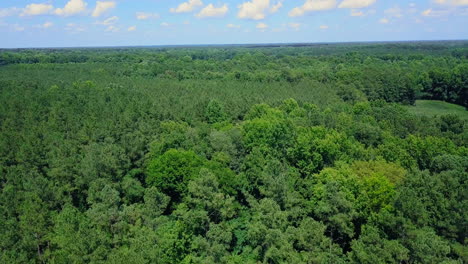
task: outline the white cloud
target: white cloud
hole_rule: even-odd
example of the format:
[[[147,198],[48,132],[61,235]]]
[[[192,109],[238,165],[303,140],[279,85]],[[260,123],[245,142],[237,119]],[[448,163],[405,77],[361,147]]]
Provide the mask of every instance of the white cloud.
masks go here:
[[[269,7],[270,3],[269,0],[253,0],[250,2],[245,2],[239,5],[238,8],[239,8],[238,17],[244,19],[250,19],[257,20],[264,19],[265,17],[265,12]]]
[[[0,11],[0,18],[4,17],[13,16],[21,12],[21,9],[14,7],[10,7],[12,8],[1,8]]]
[[[44,28],[48,28],[53,26],[54,24],[51,22],[46,22],[41,26]]]
[[[87,3],[82,0],[71,0],[63,7],[65,8],[59,8],[55,9],[54,13],[61,16],[69,16],[78,14],[83,12],[86,11]]]
[[[279,1],[270,8],[270,12],[272,13],[276,13],[283,5],[282,1],[283,2],[282,0],[280,1]]]
[[[92,14],[93,17],[98,17],[100,16],[108,10],[116,7],[116,2],[110,1],[97,1],[96,4],[96,6]]]
[[[68,23],[65,28],[65,30],[75,32],[82,32],[86,30],[85,28],[74,23]]]
[[[362,17],[370,15],[374,15],[376,12],[377,11],[373,9],[364,11],[359,9],[351,9],[350,14],[351,16],[356,17]]]
[[[192,12],[196,7],[204,5],[202,4],[204,3],[200,0],[188,0],[188,2],[181,3],[177,8],[172,8],[171,7],[170,12],[175,13],[185,13]]]
[[[294,17],[298,16],[302,16],[306,13],[314,11],[319,11],[328,10],[332,9],[336,7],[336,0],[306,0],[306,2],[302,6],[294,8],[289,12],[289,16]]]
[[[132,31],[136,31],[137,27],[135,26],[130,26],[127,30],[127,31],[132,32]]]
[[[46,29],[52,27],[54,24],[51,22],[46,22],[43,24],[37,25],[34,27],[39,28]]]
[[[53,9],[53,6],[49,4],[43,3],[45,4],[37,4],[33,3],[28,5],[24,8],[22,14],[21,12],[20,16],[30,16],[41,15],[50,13]]]
[[[245,2],[237,6],[239,10],[238,14],[238,18],[245,19],[260,20],[265,18],[267,12],[274,13],[278,11],[282,6],[283,0],[281,0],[270,6],[270,0],[254,0]]]
[[[204,8],[196,15],[198,18],[213,17],[222,17],[228,12],[228,8],[227,4],[224,4],[224,5],[220,7],[216,7],[212,4],[209,4]]]
[[[432,14],[432,9],[426,9],[428,10],[424,10],[421,14],[424,16],[430,16],[431,12]]]
[[[142,12],[138,12],[136,13],[136,17],[139,21],[140,20],[157,19],[160,18],[160,15],[155,13],[148,13]]]
[[[229,28],[240,28],[241,26],[240,25],[230,24],[225,25]]]
[[[325,30],[329,28],[329,26],[327,25],[321,25],[319,28],[323,30]]]
[[[364,13],[362,11],[354,9],[353,10],[352,8],[351,13],[350,15],[356,17],[364,16]]]
[[[438,4],[444,5],[459,6],[468,6],[468,0],[434,0],[433,2],[437,3]]]
[[[159,25],[166,27],[170,26],[170,24],[166,22],[164,22]]]
[[[119,19],[117,16],[112,16],[114,17],[110,17],[104,20],[105,21],[100,21],[96,22],[96,24],[108,26],[116,23]]]
[[[379,23],[384,24],[388,24],[390,22],[387,18],[383,18],[379,20]]]
[[[395,7],[387,9],[384,12],[385,14],[390,17],[395,17],[399,18],[403,16],[403,12],[401,8],[397,6],[395,6]]]
[[[375,0],[345,0],[339,4],[338,8],[352,8],[350,9],[364,8],[369,6],[375,3],[377,1]]]
[[[264,23],[258,23],[256,26],[256,28],[262,30],[262,31],[267,29],[268,27],[268,25]]]
[[[300,29],[301,25],[300,23],[289,23],[289,25],[288,23],[289,27],[297,31],[298,30]]]
[[[120,31],[120,28],[117,27],[113,25],[108,26],[105,30],[107,32],[116,32]]]
[[[448,10],[438,10],[428,9],[426,10],[425,10],[420,14],[426,17],[438,17],[450,14]]]

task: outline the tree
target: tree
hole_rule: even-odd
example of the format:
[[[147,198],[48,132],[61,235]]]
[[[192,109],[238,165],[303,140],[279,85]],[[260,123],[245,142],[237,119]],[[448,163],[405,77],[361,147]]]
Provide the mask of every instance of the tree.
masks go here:
[[[148,166],[146,182],[149,186],[154,186],[170,197],[174,201],[180,201],[181,196],[185,194],[187,190],[187,186],[190,180],[198,176],[198,173],[203,163],[203,159],[195,154],[193,151],[186,151],[171,149],[162,155],[153,160],[150,161]]]
[[[402,245],[398,240],[389,240],[382,236],[376,227],[364,225],[362,229],[359,239],[352,241],[351,246],[352,250],[347,254],[352,263],[401,263],[409,260],[409,250]]]
[[[210,101],[207,106],[205,112],[205,118],[207,122],[211,124],[224,121],[228,118],[224,110],[224,106],[219,101],[215,100],[210,100]]]

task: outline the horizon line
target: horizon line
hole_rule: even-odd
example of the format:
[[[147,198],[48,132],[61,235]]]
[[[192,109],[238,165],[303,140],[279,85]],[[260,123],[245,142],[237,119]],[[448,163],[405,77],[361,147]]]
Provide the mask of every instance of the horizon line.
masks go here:
[[[169,48],[200,47],[218,47],[222,46],[241,47],[259,46],[259,48],[264,47],[301,47],[317,45],[330,44],[336,45],[339,44],[368,44],[391,43],[425,42],[467,42],[468,39],[438,39],[426,40],[422,39],[420,40],[387,40],[347,41],[325,42],[276,42],[254,43],[242,43],[234,44],[236,43],[214,44],[177,44],[143,45],[135,45],[95,46],[90,45],[80,46],[61,46],[39,47],[28,47],[0,48],[0,50],[17,50],[40,49],[97,49],[101,48],[105,49],[122,48]]]

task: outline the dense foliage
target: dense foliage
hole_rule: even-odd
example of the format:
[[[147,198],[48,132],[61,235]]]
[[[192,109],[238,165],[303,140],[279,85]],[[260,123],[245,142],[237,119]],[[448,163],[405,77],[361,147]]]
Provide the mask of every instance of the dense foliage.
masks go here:
[[[35,50],[0,51],[0,215],[0,263],[468,263],[468,126],[466,120],[454,114],[429,117],[410,114],[406,106],[421,98],[442,100],[468,106],[468,42],[429,42],[425,43],[345,44],[296,47],[221,47]]]

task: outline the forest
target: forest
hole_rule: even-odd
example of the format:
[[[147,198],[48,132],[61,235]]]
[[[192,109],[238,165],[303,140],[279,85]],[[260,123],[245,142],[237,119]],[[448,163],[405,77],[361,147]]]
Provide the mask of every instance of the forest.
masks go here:
[[[468,41],[432,41],[293,45],[258,45],[41,49],[0,49],[0,263],[379,263],[468,263]]]

